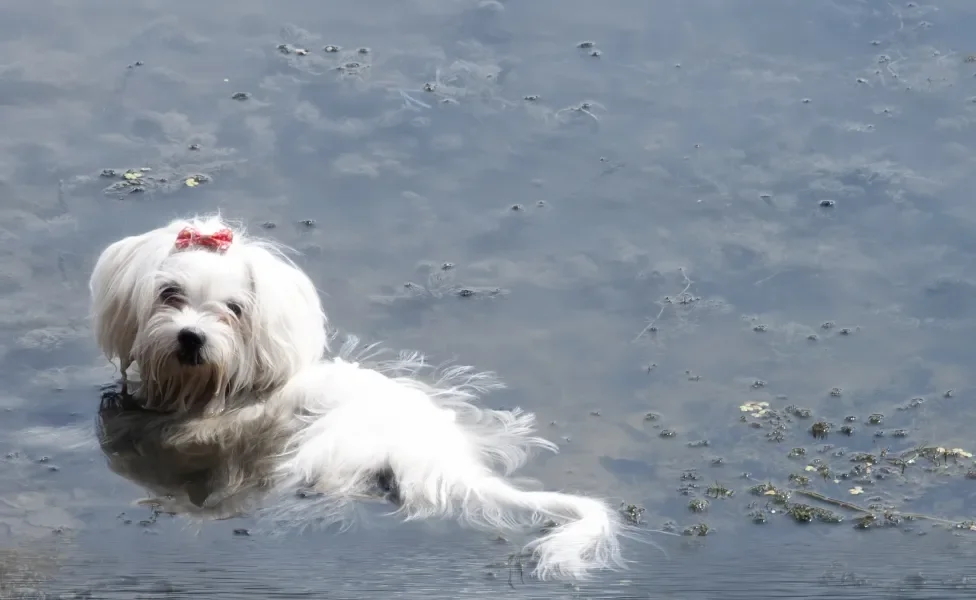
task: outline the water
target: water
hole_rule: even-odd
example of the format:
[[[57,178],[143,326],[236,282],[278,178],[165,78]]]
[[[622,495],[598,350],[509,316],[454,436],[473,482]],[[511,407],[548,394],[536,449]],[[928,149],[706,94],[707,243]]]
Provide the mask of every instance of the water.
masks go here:
[[[972,593],[973,532],[922,519],[860,532],[851,526],[859,513],[794,495],[793,500],[833,509],[845,522],[799,524],[747,489],[767,479],[786,490],[790,474],[810,476],[810,488],[833,498],[961,522],[976,517],[972,458],[917,459],[902,472],[885,461],[847,479],[853,451],[895,457],[919,445],[973,451],[970,358],[976,318],[972,186],[976,9],[967,2],[656,2],[508,1],[325,3],[209,2],[40,2],[2,8],[0,88],[0,340],[0,453],[0,571],[22,573],[2,593],[19,586],[90,598],[521,597],[963,598]],[[526,472],[554,488],[576,489],[644,506],[647,527],[676,529],[707,523],[707,537],[651,536],[659,546],[627,545],[634,569],[574,588],[521,580],[504,563],[512,547],[446,524],[399,525],[379,519],[365,531],[264,537],[233,535],[246,519],[195,526],[167,517],[142,527],[141,489],[109,473],[97,448],[76,431],[93,420],[100,387],[114,377],[93,346],[87,320],[87,278],[97,252],[107,243],[181,215],[218,210],[300,250],[335,324],[347,332],[497,371],[511,387],[485,403],[535,410],[562,453],[536,459]],[[739,411],[747,400],[809,409],[811,416],[780,423]],[[737,493],[694,515],[687,505],[717,482]],[[139,192],[109,190],[126,169],[142,169]],[[807,433],[819,419],[834,425],[826,441]],[[830,468],[827,480],[805,469],[817,459]]]

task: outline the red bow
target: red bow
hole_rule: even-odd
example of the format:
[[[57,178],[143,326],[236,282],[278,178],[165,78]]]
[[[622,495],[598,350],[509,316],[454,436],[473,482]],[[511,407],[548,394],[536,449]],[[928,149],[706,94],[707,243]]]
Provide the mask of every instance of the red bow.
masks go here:
[[[227,228],[221,229],[211,234],[203,234],[198,229],[191,227],[186,227],[178,233],[175,244],[176,248],[181,249],[185,249],[193,247],[199,247],[214,250],[218,252],[224,252],[229,248],[233,240],[233,231]]]

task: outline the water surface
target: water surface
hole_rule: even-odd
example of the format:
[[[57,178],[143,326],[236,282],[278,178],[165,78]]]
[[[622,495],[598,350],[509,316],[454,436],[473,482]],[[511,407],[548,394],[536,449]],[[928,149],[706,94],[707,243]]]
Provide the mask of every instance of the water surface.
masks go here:
[[[972,531],[951,526],[976,517],[972,458],[958,457],[850,477],[852,452],[898,455],[920,445],[974,451],[971,364],[976,313],[975,206],[972,202],[976,7],[967,2],[639,1],[379,1],[368,3],[136,2],[42,0],[3,8],[0,25],[0,303],[0,453],[0,567],[38,574],[20,585],[89,598],[272,597],[438,597],[927,598],[971,595]],[[233,534],[246,520],[191,527],[175,518],[140,527],[139,488],[108,472],[96,447],[77,428],[92,423],[101,387],[114,376],[94,347],[87,323],[87,278],[97,253],[109,242],[185,214],[217,210],[299,250],[335,324],[344,331],[499,372],[510,388],[484,402],[534,410],[562,452],[535,460],[525,472],[556,488],[587,492],[642,506],[649,529],[709,525],[707,537],[651,536],[659,546],[627,545],[634,568],[576,588],[508,579],[508,545],[442,523],[403,527],[387,522],[344,536],[315,532],[273,539]],[[832,498],[943,519],[856,530],[857,512],[829,505],[845,522],[798,524],[747,490],[763,480],[787,488],[818,459],[830,467],[830,478],[811,477],[809,488]],[[810,417],[772,422],[739,410],[748,401],[809,410]],[[737,493],[694,515],[687,506],[717,482]],[[118,186],[121,172],[142,168],[140,191]],[[826,441],[808,434],[819,419],[834,425]]]

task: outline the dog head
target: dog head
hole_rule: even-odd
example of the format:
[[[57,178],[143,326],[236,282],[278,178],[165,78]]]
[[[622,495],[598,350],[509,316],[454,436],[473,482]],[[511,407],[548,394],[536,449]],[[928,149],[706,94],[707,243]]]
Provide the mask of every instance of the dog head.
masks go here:
[[[112,243],[99,256],[90,281],[94,327],[98,344],[110,359],[119,359],[123,371],[134,362],[138,367],[142,393],[148,407],[171,411],[199,410],[212,414],[231,407],[228,402],[255,400],[284,383],[300,369],[320,359],[326,349],[326,319],[316,289],[308,277],[272,243],[251,238],[240,228],[232,228],[218,216],[174,221],[167,226]]]

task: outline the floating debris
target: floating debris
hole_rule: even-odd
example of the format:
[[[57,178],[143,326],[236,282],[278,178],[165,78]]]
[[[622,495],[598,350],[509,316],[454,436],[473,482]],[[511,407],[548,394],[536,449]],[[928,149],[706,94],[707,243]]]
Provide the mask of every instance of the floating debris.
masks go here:
[[[810,429],[811,433],[815,439],[823,439],[827,438],[831,428],[830,424],[824,421],[818,421],[813,424]]]
[[[941,447],[935,448],[935,453],[944,457],[963,458],[972,458],[973,454],[960,448],[949,449]]]
[[[762,417],[768,413],[769,402],[758,402],[750,401],[739,406],[739,411],[749,413],[754,417]]]
[[[629,523],[636,525],[640,525],[643,521],[644,508],[638,505],[632,504],[627,504],[621,507],[620,512]]]
[[[309,54],[309,50],[305,48],[298,47],[294,47],[290,45],[286,44],[279,44],[277,47],[278,51],[285,55],[294,54],[298,56],[305,56]]]
[[[792,501],[791,496],[801,495],[854,512],[856,528],[904,526],[907,521],[926,520],[957,529],[966,529],[965,525],[937,517],[898,512],[890,503],[899,495],[883,487],[887,481],[898,481],[899,485],[924,482],[919,478],[948,477],[976,480],[976,464],[973,460],[974,453],[965,448],[946,445],[924,445],[896,454],[878,446],[873,452],[856,452],[826,444],[816,449],[817,457],[803,459],[801,471],[784,474],[788,487],[778,487],[779,483],[761,483],[749,489],[750,494],[762,498],[747,505],[747,515],[757,523],[765,523],[772,515],[787,514],[798,523],[840,523],[848,518],[822,508]],[[792,405],[782,409],[769,408],[769,404],[752,401],[741,404],[739,421],[763,432],[769,441],[782,442],[797,434],[806,433],[822,440],[834,426],[827,418],[806,426],[800,425],[792,417],[810,417],[809,411]],[[822,480],[826,486],[832,481],[845,497],[866,495],[876,487],[880,490],[865,506],[827,496],[814,490]],[[837,417],[842,421],[841,433],[850,436],[855,432],[853,424],[861,420],[853,415]],[[881,425],[885,419],[881,411],[861,418],[870,425]],[[800,459],[809,455],[809,450],[798,446],[789,450],[788,458]],[[693,498],[699,494],[696,484],[689,484],[678,491]],[[907,438],[914,430],[900,429],[889,432],[890,437]],[[832,388],[831,396],[840,396],[841,388]],[[833,322],[826,322],[823,329],[834,329]],[[915,464],[921,464],[913,473],[908,470]],[[833,463],[839,459],[846,462],[845,466]],[[918,397],[913,404],[920,405],[924,400]],[[762,420],[749,417],[762,413]],[[904,496],[906,502],[912,496]]]
[[[787,512],[794,520],[800,523],[808,523],[813,521],[815,517],[815,510],[808,505],[795,503],[789,506]]]
[[[123,169],[101,169],[98,175],[98,179],[118,179],[107,187],[103,189],[103,193],[115,196],[120,199],[127,195],[141,193],[149,191],[158,192],[171,192],[184,187],[190,187],[211,181],[209,176],[201,174],[183,174],[167,172],[161,175],[151,175],[153,169],[148,167]],[[91,181],[93,176],[81,176],[76,179],[81,182]]]
[[[401,300],[438,299],[452,296],[465,299],[486,298],[493,298],[506,295],[508,291],[504,289],[495,287],[468,286],[462,287],[453,284],[455,269],[443,269],[438,265],[424,265],[427,272],[427,284],[420,284],[408,281],[404,283],[400,289],[392,294],[376,295],[372,297],[372,301],[388,304]]]
[[[925,399],[921,397],[916,397],[909,400],[908,408],[917,408],[921,406],[921,405],[925,403]]]
[[[794,474],[789,474],[788,480],[792,483],[798,486],[804,487],[809,485],[809,477],[804,475]]]
[[[706,488],[706,495],[713,498],[730,498],[734,496],[735,492],[732,490],[718,483]]]
[[[798,458],[806,455],[806,450],[801,447],[796,447],[791,449],[787,456],[789,458]]]
[[[792,493],[788,490],[781,490],[775,487],[770,483],[761,484],[750,489],[750,492],[754,495],[761,496],[768,499],[770,503],[777,505],[787,505]]]
[[[246,92],[235,92],[230,98],[237,101],[245,101],[250,99],[250,94]]]
[[[812,417],[812,410],[807,408],[799,407],[794,405],[790,405],[784,410],[789,414],[795,417],[802,419],[807,419]]]
[[[799,523],[808,523],[815,520],[827,523],[840,523],[843,519],[831,511],[825,509],[797,503],[794,503],[787,506],[786,513]]]

